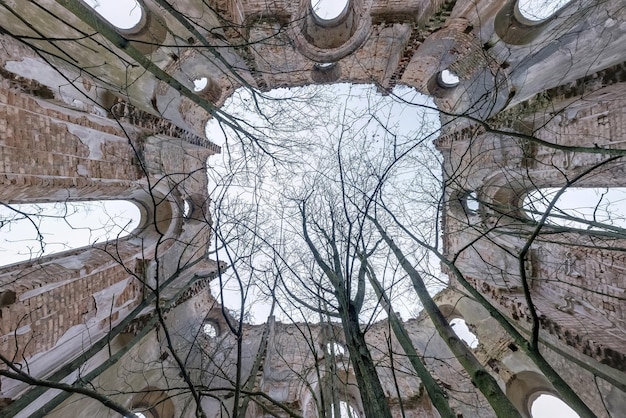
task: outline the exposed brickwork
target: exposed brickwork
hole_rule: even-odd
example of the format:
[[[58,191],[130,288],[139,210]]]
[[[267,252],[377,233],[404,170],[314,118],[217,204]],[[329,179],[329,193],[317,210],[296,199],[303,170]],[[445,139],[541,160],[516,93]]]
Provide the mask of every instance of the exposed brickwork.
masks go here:
[[[45,273],[54,277],[65,277],[65,283],[39,293],[36,287],[29,292],[34,295],[23,300],[23,295],[16,303],[1,309],[2,321],[0,325],[0,349],[5,355],[20,361],[37,353],[43,352],[53,347],[59,339],[70,327],[85,323],[89,318],[94,316],[94,294],[104,290],[129,277],[123,265],[117,265],[105,270],[92,273],[79,275],[73,281],[63,268],[57,265],[46,268]],[[136,281],[132,281],[121,294],[115,296],[115,306],[102,308],[113,308],[112,315],[124,303],[130,301],[136,305],[142,289]],[[103,327],[109,324],[102,323]]]
[[[136,108],[129,104],[122,102],[117,102],[111,110],[111,112],[115,117],[133,125],[144,128],[155,134],[160,134],[175,138],[180,138],[192,144],[205,147],[216,153],[220,153],[220,147],[203,138],[186,131],[163,119]]]

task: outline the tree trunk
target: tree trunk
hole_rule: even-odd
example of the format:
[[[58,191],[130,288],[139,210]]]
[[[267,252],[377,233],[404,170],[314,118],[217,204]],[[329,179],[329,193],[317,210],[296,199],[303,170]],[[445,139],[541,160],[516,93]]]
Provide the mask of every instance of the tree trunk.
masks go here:
[[[358,320],[358,315],[352,303],[349,303],[347,311],[342,310],[341,315],[343,328],[346,339],[346,343],[357,382],[365,414],[369,418],[391,418],[391,412],[381,383],[369,350],[366,345],[365,337],[360,328]]]
[[[411,340],[408,332],[391,307],[391,304],[377,278],[372,274],[368,274],[371,284],[383,307],[387,313],[390,324],[395,336],[405,352],[414,369],[424,385],[431,401],[441,416],[443,418],[456,418],[457,415],[452,410],[443,391],[436,382],[421,360]]]
[[[498,417],[514,418],[522,416],[501,389],[494,378],[488,373],[466,345],[455,333],[445,317],[431,297],[421,277],[376,220],[373,220],[381,235],[393,252],[404,270],[409,276],[420,300],[438,332],[457,359],[469,374],[472,381],[483,394],[496,413]]]

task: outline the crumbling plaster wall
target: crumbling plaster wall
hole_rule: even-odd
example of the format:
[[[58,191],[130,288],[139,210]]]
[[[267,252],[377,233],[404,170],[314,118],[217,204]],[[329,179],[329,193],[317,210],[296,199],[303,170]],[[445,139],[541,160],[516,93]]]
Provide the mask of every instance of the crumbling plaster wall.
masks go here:
[[[264,89],[324,82],[374,83],[387,90],[399,82],[434,95],[441,109],[487,117],[509,106],[528,99],[538,92],[561,85],[620,62],[624,33],[618,1],[598,3],[592,0],[567,4],[554,17],[535,25],[516,24],[534,35],[515,42],[499,30],[514,14],[507,11],[515,7],[515,1],[487,2],[378,2],[350,1],[348,12],[337,27],[351,22],[348,35],[334,34],[333,28],[310,19],[309,2],[218,2],[213,6],[225,13],[221,21],[204,5],[191,1],[184,3],[184,10],[204,27],[198,31],[209,42],[200,50],[200,39],[172,37],[171,33],[186,33],[179,21],[159,7],[157,0],[144,1],[144,12],[169,30],[163,39],[149,39],[169,45],[150,52],[149,58],[189,89],[193,89],[193,80],[202,77],[210,78],[210,102],[219,106],[243,82]],[[208,114],[143,68],[124,65],[112,53],[97,44],[102,38],[97,34],[81,43],[60,40],[55,43],[77,61],[73,68],[53,57],[51,61],[76,75],[72,79],[84,80],[81,90],[103,106],[108,107],[112,97],[97,89],[103,87],[145,111],[162,115],[184,129],[203,135]],[[34,79],[57,90],[59,85],[66,86],[41,58],[14,47],[7,49],[16,55],[4,58],[8,70]],[[55,36],[73,38],[80,31],[91,32],[88,26],[52,0],[41,0],[42,9],[27,5],[22,14],[40,25],[43,35],[53,19],[42,10],[48,9],[70,23],[55,27]],[[446,91],[432,81],[438,72],[448,67],[461,78],[461,87]],[[34,35],[31,30],[5,12],[1,25],[16,34]],[[306,34],[311,26],[321,38],[336,36],[341,42],[319,41]],[[223,31],[229,21],[245,24],[245,30],[234,32]],[[82,101],[86,100],[75,88],[67,86],[68,95]],[[334,68],[323,69],[315,63],[336,63]],[[42,50],[52,52],[49,44],[40,42]],[[130,40],[143,36],[124,33]],[[155,28],[148,32],[158,37]],[[89,67],[90,73],[80,70]]]
[[[527,140],[508,135],[469,131],[463,139],[455,139],[445,152],[447,172],[462,172],[462,176],[453,179],[448,221],[448,253],[454,254],[471,240],[477,240],[470,248],[462,251],[459,259],[462,270],[472,277],[486,282],[493,288],[515,293],[520,291],[520,264],[516,257],[534,227],[520,208],[524,195],[537,188],[560,186],[598,164],[606,156],[561,151],[535,145],[529,152]],[[538,301],[546,300],[537,306],[542,314],[553,318],[561,327],[560,334],[581,335],[575,338],[589,338],[592,342],[575,344],[588,354],[615,367],[623,367],[624,313],[618,302],[626,287],[622,271],[624,262],[620,251],[611,248],[622,246],[623,240],[619,235],[601,236],[567,232],[551,235],[548,243],[540,239],[532,246],[525,267]],[[522,124],[539,127],[534,133],[538,138],[567,145],[592,147],[608,145],[612,148],[622,148],[624,115],[621,98],[607,101],[590,97],[561,113],[543,114],[534,112],[521,120]],[[598,168],[574,183],[574,187],[623,187],[623,164],[618,160]],[[484,203],[477,212],[468,212],[460,202],[469,191],[477,192],[479,201]],[[575,311],[596,325],[592,327],[578,323],[579,319],[568,320]],[[479,239],[486,229],[498,227],[498,232],[488,239]],[[599,239],[603,239],[602,249],[595,248]],[[616,84],[611,89],[623,89],[622,84]],[[509,256],[499,248],[510,250]],[[594,289],[598,292],[588,292],[582,289]],[[571,246],[572,242],[587,246]],[[572,329],[564,327],[571,322]]]
[[[624,260],[620,249],[624,243],[622,234],[596,234],[586,230],[555,233],[548,227],[549,236],[539,235],[521,264],[518,257],[535,225],[521,208],[524,196],[533,190],[545,187],[561,187],[571,182],[572,187],[623,187],[623,163],[620,159],[595,167],[611,155],[607,153],[579,153],[546,147],[525,137],[529,135],[559,145],[623,149],[624,125],[623,99],[624,71],[621,63],[562,86],[538,94],[527,102],[512,107],[491,120],[491,126],[503,132],[485,132],[479,125],[443,136],[437,142],[443,154],[450,187],[445,237],[448,256],[458,256],[457,265],[470,281],[508,314],[510,318],[527,330],[531,329],[531,316],[521,285],[521,271],[525,273],[530,285],[530,294],[539,316],[540,336],[546,344],[544,354],[563,377],[580,390],[580,395],[600,414],[618,414],[624,401],[624,341],[626,337],[622,299],[626,289],[623,273]],[[477,210],[469,210],[466,199],[473,193],[480,205]],[[486,359],[501,369],[496,362]]]
[[[136,204],[141,212],[140,226],[127,237],[86,248],[70,250],[36,260],[5,266],[0,269],[0,280],[3,294],[13,294],[13,298],[3,298],[0,346],[3,355],[18,362],[27,362],[34,376],[44,376],[56,371],[60,365],[78,355],[117,326],[125,326],[139,312],[146,284],[152,286],[204,257],[210,232],[205,159],[215,151],[212,147],[199,146],[182,139],[158,135],[141,126],[116,121],[67,106],[64,102],[29,94],[20,80],[5,80],[1,88],[2,135],[0,150],[3,173],[0,177],[2,202],[8,204],[114,199],[128,200]],[[29,385],[2,378],[3,397],[15,398],[22,394]],[[183,215],[185,199],[191,206],[190,213]]]
[[[362,414],[361,400],[354,388],[350,389],[350,384],[354,384],[354,375],[340,329],[332,329],[338,325],[294,324],[283,324],[272,320],[268,324],[247,327],[244,334],[242,352],[243,362],[242,371],[245,379],[249,374],[264,332],[269,332],[268,343],[262,370],[255,387],[277,400],[302,413],[304,417],[317,417],[318,413],[315,399],[320,403],[320,391],[329,384],[327,372],[340,376],[343,383],[336,383],[335,396],[349,403]],[[434,410],[418,378],[411,372],[412,367],[402,354],[402,350],[386,320],[373,325],[366,335],[366,339],[378,368],[381,382],[394,412],[400,414],[398,389],[407,417],[432,417]],[[484,398],[470,389],[473,385],[445,344],[438,336],[430,319],[425,316],[404,323],[410,334],[417,351],[424,354],[426,364],[441,385],[455,394],[450,399],[452,406],[464,416],[476,416],[487,417],[492,415]],[[209,361],[217,366],[234,368],[237,363],[237,352],[234,337],[227,332],[212,342],[216,348],[216,352]],[[219,387],[225,380],[215,378],[216,373],[209,371],[206,375],[215,387]],[[267,402],[266,407],[281,417],[285,412]],[[219,417],[219,403],[213,401],[213,408],[206,409]],[[253,416],[262,416],[262,410],[256,406],[248,415]],[[329,352],[328,344],[338,344],[340,348]],[[392,358],[395,375],[391,370]],[[389,340],[390,348],[385,344]]]
[[[144,393],[166,392],[177,418],[194,417],[196,412],[190,407],[184,390],[185,382],[173,357],[162,327],[158,322],[154,322],[156,314],[153,309],[142,312],[141,320],[150,325],[147,333],[138,337],[134,335],[137,330],[123,333],[115,337],[108,346],[93,356],[83,366],[80,372],[87,376],[89,371],[107,361],[120,350],[125,349],[123,356],[90,382],[114,401],[130,409],[139,409],[154,407],[158,412],[165,402],[165,398],[157,398],[151,403],[142,402]],[[204,318],[212,307],[216,305],[207,288],[208,282],[199,282],[190,296],[185,298],[183,303],[165,310],[166,316],[164,323],[177,353],[185,358],[186,370],[194,381],[198,381],[203,371],[203,358],[206,353],[198,352],[198,338],[203,339],[201,328]],[[76,415],[76,405],[80,405],[80,416],[120,416],[96,400],[78,395],[74,395],[45,417],[65,417],[69,415]],[[16,417],[26,417],[35,412],[41,413],[40,407],[45,404],[45,397],[29,405],[20,412]],[[169,288],[170,293],[186,288],[186,280],[180,280]],[[215,265],[205,264],[204,268],[215,269]]]

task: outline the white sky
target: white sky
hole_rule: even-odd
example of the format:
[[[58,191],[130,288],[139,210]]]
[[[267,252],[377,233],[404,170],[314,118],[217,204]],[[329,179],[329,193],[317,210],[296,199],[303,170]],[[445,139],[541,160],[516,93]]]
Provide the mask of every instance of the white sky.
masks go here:
[[[93,8],[103,17],[111,23],[121,29],[129,29],[135,26],[141,20],[142,14],[141,6],[134,0],[83,0],[87,4]]]
[[[312,0],[313,4],[313,10],[316,15],[320,18],[326,20],[331,20],[340,16],[343,11],[346,7],[349,0]]]
[[[352,86],[344,84],[330,86],[288,90],[283,89],[270,92],[276,99],[294,95],[298,97],[277,112],[273,107],[282,105],[274,101],[260,102],[265,114],[287,114],[286,125],[281,125],[273,118],[271,128],[265,128],[267,122],[255,115],[254,102],[245,92],[237,92],[223,108],[228,112],[247,119],[261,134],[266,132],[279,141],[300,140],[302,145],[307,144],[320,145],[319,149],[310,146],[305,150],[292,150],[297,157],[307,161],[300,172],[292,172],[281,178],[269,171],[259,176],[262,180],[254,179],[254,187],[229,186],[228,194],[250,202],[261,200],[260,206],[279,205],[274,200],[288,189],[302,185],[310,177],[308,171],[319,172],[320,161],[334,158],[328,151],[327,144],[339,141],[338,120],[346,109],[351,116],[366,114],[369,108],[385,124],[397,134],[398,141],[413,141],[439,129],[435,111],[431,111],[429,122],[433,125],[428,132],[420,132],[423,125],[418,108],[405,106],[391,96],[384,97],[378,94],[373,86]],[[237,149],[232,138],[226,140],[217,121],[211,121],[207,129],[208,135],[219,143],[225,143],[223,155],[211,157],[210,192],[215,202],[224,190],[220,187],[213,191],[211,187],[221,180],[215,174],[231,175],[233,171],[229,166],[229,158],[236,160],[242,155]],[[382,150],[382,143],[390,140],[389,135],[366,115],[365,119],[352,123],[351,135],[376,137],[377,139],[358,151],[374,161]],[[398,296],[394,303],[394,308],[405,319],[416,316],[419,311],[412,292],[405,292],[403,297]],[[239,284],[234,280],[222,288],[225,292],[225,306],[236,311],[240,309]],[[254,301],[252,323],[265,323],[270,304]],[[291,125],[290,112],[294,112],[294,117],[305,115],[314,119],[313,126],[308,126],[299,131],[290,131]],[[416,166],[400,171],[394,179],[400,186],[417,178],[420,168]],[[407,88],[396,91],[410,102],[426,103],[429,99]],[[317,98],[325,97],[332,102],[329,108],[325,102],[314,106],[305,100],[307,95],[313,95]],[[426,204],[417,213],[435,219],[436,205]],[[438,260],[433,259],[428,268],[436,276],[441,277]],[[439,172],[439,163],[432,156],[433,172]],[[220,284],[215,281],[212,290],[216,296],[220,291]],[[238,186],[250,180],[247,174],[237,181]],[[440,182],[440,172],[437,178],[428,177],[427,181]],[[425,145],[432,150],[432,137]],[[299,232],[301,226],[296,222],[295,227]],[[441,286],[433,288],[433,292],[440,290]],[[261,290],[252,285],[253,292]],[[257,193],[260,188],[268,193]],[[282,228],[291,228],[281,222]],[[252,168],[254,172],[258,174],[257,168]],[[305,118],[304,123],[312,122]]]
[[[572,0],[518,0],[518,8],[523,17],[535,21],[540,21],[548,18],[557,11]]]
[[[533,418],[579,418],[579,415],[560,399],[554,396],[546,394],[542,394],[534,401],[531,407],[531,413]],[[556,417],[554,414],[555,412],[559,414]]]
[[[562,215],[597,222],[619,227],[626,228],[626,188],[581,188],[573,187],[567,189],[559,198],[547,221],[552,224],[582,229],[598,229],[587,224],[570,220],[566,220],[558,217]],[[534,219],[539,220],[559,189],[553,188],[546,188],[529,194],[524,200],[524,208],[540,212],[530,216]]]
[[[478,346],[479,342],[475,334],[470,331],[464,319],[456,318],[449,321],[452,328],[459,338],[460,338],[472,349]]]

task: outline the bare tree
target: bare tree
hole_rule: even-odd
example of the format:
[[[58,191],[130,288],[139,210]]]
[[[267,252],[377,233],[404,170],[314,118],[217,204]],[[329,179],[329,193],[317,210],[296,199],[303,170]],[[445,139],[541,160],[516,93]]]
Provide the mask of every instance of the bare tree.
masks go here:
[[[45,63],[59,91],[8,74],[4,90],[17,89],[31,111],[79,128],[116,137],[81,145],[91,160],[108,163],[94,169],[77,163],[67,202],[96,197],[95,173],[122,167],[129,172],[101,177],[100,186],[112,184],[141,206],[142,223],[130,236],[76,251],[84,258],[64,254],[35,260],[1,272],[0,306],[19,318],[6,335],[0,374],[14,392],[1,414],[12,417],[37,404],[32,416],[44,416],[86,395],[91,412],[102,406],[127,416],[138,412],[161,417],[179,410],[181,416],[348,416],[391,417],[413,408],[450,417],[466,412],[510,417],[524,415],[496,381],[510,376],[463,344],[430,294],[447,285],[436,264],[440,262],[452,278],[451,287],[481,305],[497,322],[497,331],[527,355],[559,394],[582,416],[594,416],[592,410],[548,360],[548,340],[540,331],[547,321],[534,286],[544,286],[533,270],[539,244],[551,249],[572,246],[571,237],[582,237],[584,248],[622,252],[622,227],[606,223],[595,214],[573,226],[551,225],[552,218],[573,218],[558,206],[558,196],[579,184],[604,186],[593,175],[618,175],[624,151],[605,138],[566,145],[548,136],[571,103],[537,121],[537,108],[505,108],[515,99],[516,89],[508,90],[508,67],[491,56],[492,41],[466,44],[462,50],[482,49],[477,58],[497,82],[470,80],[474,61],[440,59],[461,75],[472,100],[446,94],[447,82],[434,78],[420,86],[440,99],[442,128],[425,111],[438,109],[401,89],[391,89],[401,72],[377,88],[412,110],[410,133],[400,133],[399,111],[375,93],[344,87],[339,99],[320,89],[278,95],[265,94],[265,76],[279,71],[284,84],[303,84],[302,70],[246,68],[265,51],[305,40],[289,38],[294,30],[304,28],[306,42],[322,42],[311,30],[312,13],[264,22],[264,11],[241,23],[237,13],[203,1],[199,10],[181,10],[173,2],[155,0],[170,28],[153,13],[150,29],[139,35],[119,31],[80,1],[28,2],[24,9],[3,1],[0,5],[15,25],[2,30],[8,48],[22,48],[35,61]],[[45,293],[36,284],[51,291],[89,276],[87,264],[92,262],[113,278],[110,287],[91,292],[76,309],[88,325],[79,349],[45,367],[36,354],[51,349],[30,332],[46,317],[46,304],[21,306]],[[535,220],[519,207],[529,189],[560,188]],[[185,67],[185,56],[200,54],[220,73],[205,88],[195,89],[196,67]],[[480,29],[436,26],[449,15],[455,3],[446,2],[426,30],[447,40],[446,30],[463,39]],[[218,148],[204,139],[199,108],[215,120],[212,138],[224,135],[223,165],[207,159]],[[510,293],[529,326],[516,322],[503,302],[483,294],[496,286]],[[15,214],[2,227],[21,217],[38,227],[38,217],[14,205],[23,199],[14,187],[2,203]],[[561,349],[560,354],[619,389],[624,385],[612,372],[587,364]],[[551,280],[566,288],[574,285],[614,302],[624,298],[585,284],[572,284],[558,271]],[[319,62],[313,66],[311,79],[332,82],[338,62]],[[223,88],[244,87],[239,110],[222,108]],[[71,16],[59,37],[30,19],[38,13],[56,24]],[[411,301],[412,316],[422,315],[407,321],[397,310],[416,293],[421,302]],[[40,185],[40,201],[53,201],[58,184],[51,181],[50,192]],[[575,256],[565,257],[565,275],[576,276]],[[568,294],[558,312],[574,312],[576,303]],[[408,41],[427,44],[421,25]],[[40,177],[62,178],[50,168],[41,168]],[[69,155],[60,142],[51,145],[55,155]],[[199,16],[205,12],[216,18],[208,28]],[[427,336],[422,340],[410,321],[418,321]],[[430,145],[437,134],[444,160]],[[548,179],[532,169],[537,165],[553,173]],[[74,94],[85,100],[68,111]],[[37,239],[42,252],[48,243],[40,232]],[[67,283],[44,278],[67,274]],[[143,88],[156,93],[148,99],[140,95]],[[94,108],[110,119],[87,114]],[[562,19],[572,26],[581,16]],[[330,113],[332,124],[319,117]],[[400,59],[405,71],[409,56]],[[101,53],[85,56],[84,49]]]

